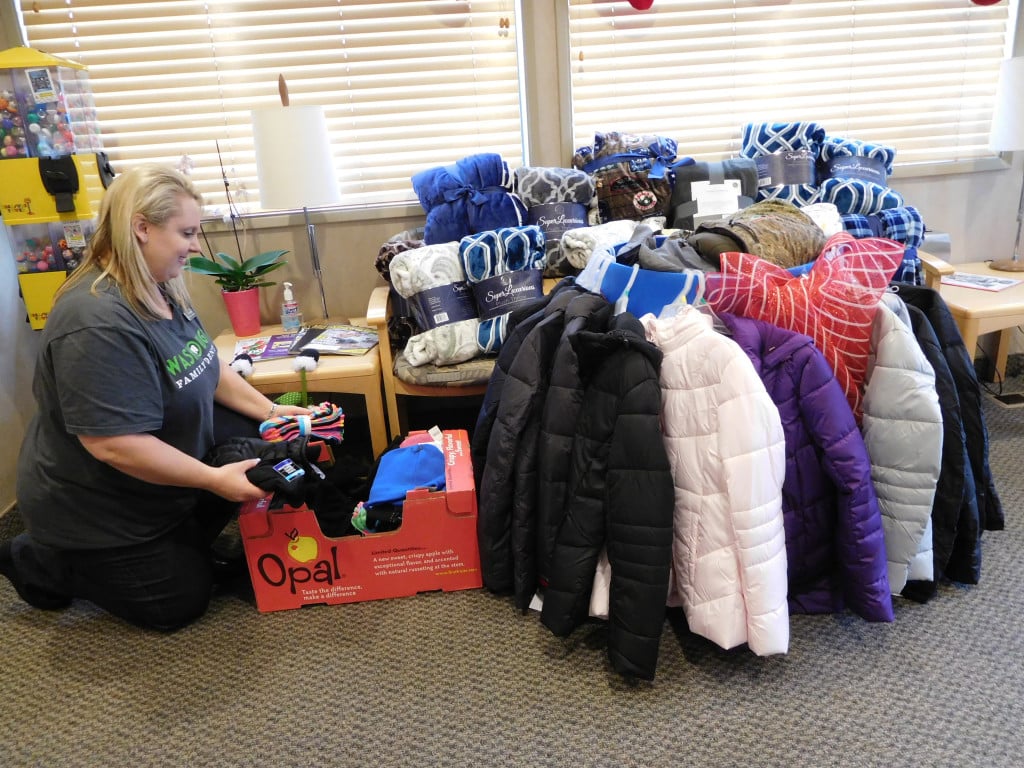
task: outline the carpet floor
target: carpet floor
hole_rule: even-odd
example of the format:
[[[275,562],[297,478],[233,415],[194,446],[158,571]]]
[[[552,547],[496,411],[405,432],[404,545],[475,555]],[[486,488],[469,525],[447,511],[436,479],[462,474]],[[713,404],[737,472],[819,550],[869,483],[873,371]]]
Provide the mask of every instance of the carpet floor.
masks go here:
[[[62,612],[35,611],[20,601],[8,583],[0,579],[0,723],[0,766],[275,766],[602,766],[685,766],[1016,767],[1024,765],[1024,587],[1022,513],[1024,502],[1024,409],[1005,408],[986,398],[992,465],[1006,514],[1007,530],[984,534],[982,582],[972,587],[945,583],[926,605],[897,599],[894,624],[869,624],[850,614],[792,617],[790,653],[761,659],[744,648],[726,652],[689,633],[680,613],[671,613],[663,631],[657,678],[652,683],[626,684],[606,661],[603,623],[589,623],[565,640],[553,637],[533,613],[519,614],[509,600],[478,590],[260,614],[246,583],[216,598],[208,614],[193,626],[165,637],[134,629],[80,600]],[[11,535],[20,525],[15,513],[0,519],[0,535]]]

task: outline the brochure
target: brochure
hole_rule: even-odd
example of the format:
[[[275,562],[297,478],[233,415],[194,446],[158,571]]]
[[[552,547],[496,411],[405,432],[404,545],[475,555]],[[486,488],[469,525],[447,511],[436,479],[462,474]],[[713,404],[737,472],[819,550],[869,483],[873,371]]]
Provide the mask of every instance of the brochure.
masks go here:
[[[236,357],[240,354],[247,354],[255,361],[279,358],[289,356],[298,333],[285,333],[241,339],[236,342],[234,353]]]
[[[946,275],[941,278],[941,283],[947,285],[972,288],[989,291],[1000,291],[1021,283],[1023,280],[987,275],[980,275],[962,272],[955,272],[950,275]]]
[[[364,354],[378,344],[378,336],[373,328],[348,324],[332,323],[320,323],[307,326],[299,335],[291,347],[291,355],[305,349],[314,349],[321,354],[358,355]]]

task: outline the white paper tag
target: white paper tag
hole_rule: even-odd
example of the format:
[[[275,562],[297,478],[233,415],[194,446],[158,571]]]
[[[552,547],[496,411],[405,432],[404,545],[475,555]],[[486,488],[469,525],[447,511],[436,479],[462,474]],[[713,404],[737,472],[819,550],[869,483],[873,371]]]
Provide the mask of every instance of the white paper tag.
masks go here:
[[[741,192],[741,185],[739,179],[728,179],[720,184],[713,184],[709,181],[691,181],[691,195],[698,208],[694,218],[695,225],[706,219],[717,218],[734,213],[739,210],[739,199]]]

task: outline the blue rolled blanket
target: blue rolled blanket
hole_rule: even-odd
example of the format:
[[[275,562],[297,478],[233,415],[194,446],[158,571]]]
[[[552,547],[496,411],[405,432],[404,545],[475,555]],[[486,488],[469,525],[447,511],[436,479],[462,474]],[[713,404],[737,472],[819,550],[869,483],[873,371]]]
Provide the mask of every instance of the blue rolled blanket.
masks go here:
[[[858,214],[867,215],[878,214],[885,210],[904,206],[904,199],[900,193],[890,187],[859,179],[837,178],[829,178],[821,181],[819,185],[819,202],[827,202],[835,205],[840,214]]]
[[[758,160],[759,180],[757,200],[779,199],[800,206],[817,202],[818,192],[814,171],[821,145],[826,136],[825,130],[816,122],[803,121],[799,122],[774,122],[748,123],[743,126],[740,156]],[[772,178],[769,166],[773,156],[779,155],[806,152],[810,163],[809,171],[810,177],[798,183],[789,183]]]
[[[545,265],[545,236],[538,225],[527,225],[482,232],[462,238],[459,243],[459,253],[467,281],[475,288],[474,293],[480,318],[477,339],[480,351],[485,354],[498,352],[506,334],[508,315],[515,307],[542,295],[542,276]],[[502,280],[498,276],[514,274]]]
[[[900,194],[888,186],[888,179],[892,172],[896,153],[895,149],[882,144],[841,137],[828,137],[821,146],[819,169],[819,201],[834,204],[840,214],[857,214],[870,215],[885,210],[903,206],[904,200]]]
[[[884,210],[872,215],[852,214],[841,215],[844,230],[856,238],[879,237],[895,241],[906,246],[903,260],[892,281],[920,285],[924,285],[923,269],[917,250],[924,242],[926,227],[920,212],[911,205]]]
[[[841,217],[845,231],[858,238],[871,237],[882,237],[899,242],[909,247],[919,248],[924,241],[926,227],[920,212],[914,206],[902,206],[881,211],[873,215],[851,214],[842,214]]]
[[[506,163],[496,153],[481,153],[462,158],[452,165],[436,167],[416,174],[411,179],[413,188],[426,215],[423,241],[428,245],[457,241],[467,235],[503,227],[523,225],[527,209],[516,194],[512,193],[512,176]]]

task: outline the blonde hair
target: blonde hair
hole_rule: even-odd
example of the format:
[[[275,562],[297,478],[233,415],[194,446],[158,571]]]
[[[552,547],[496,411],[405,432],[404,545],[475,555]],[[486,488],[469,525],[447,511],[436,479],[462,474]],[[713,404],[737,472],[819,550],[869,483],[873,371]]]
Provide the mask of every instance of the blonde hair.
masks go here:
[[[135,167],[114,178],[101,201],[98,224],[82,261],[56,293],[55,302],[74,285],[82,281],[93,264],[99,266],[101,275],[92,282],[91,292],[96,293],[98,284],[110,278],[117,284],[122,296],[138,315],[151,319],[159,317],[163,308],[157,300],[161,286],[152,276],[133,232],[132,219],[138,214],[154,226],[160,226],[182,211],[181,196],[191,197],[202,207],[202,199],[188,178],[174,170],[157,165],[146,164]],[[182,309],[191,308],[191,301],[183,279],[180,275],[162,284],[162,292]]]

